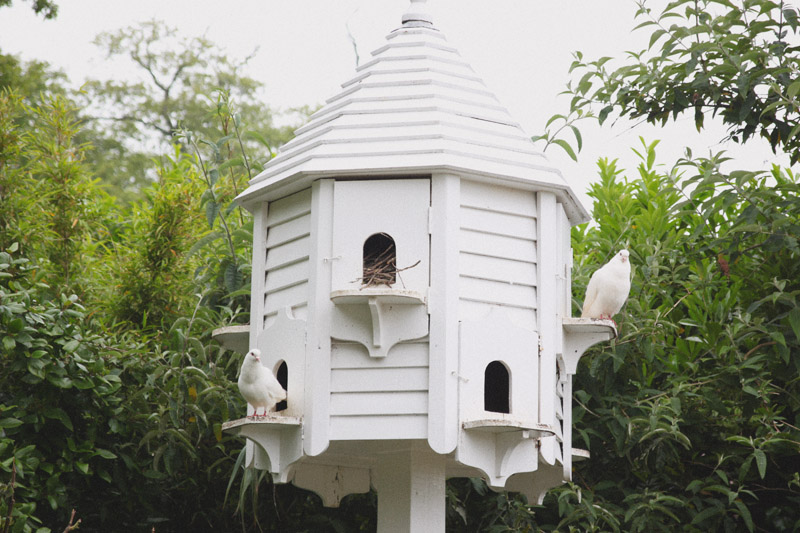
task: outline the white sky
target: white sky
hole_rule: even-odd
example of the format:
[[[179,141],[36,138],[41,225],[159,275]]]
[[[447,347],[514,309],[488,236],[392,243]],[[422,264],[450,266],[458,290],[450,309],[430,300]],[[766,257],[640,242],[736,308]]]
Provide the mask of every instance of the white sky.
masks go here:
[[[65,71],[75,84],[86,78],[102,79],[127,76],[120,62],[107,62],[91,40],[101,31],[112,31],[154,18],[167,22],[188,37],[204,35],[235,57],[242,58],[259,48],[245,73],[266,83],[265,104],[277,109],[322,103],[354,74],[355,58],[347,26],[358,43],[362,63],[390,31],[398,27],[410,0],[171,0],[57,0],[60,12],[55,20],[45,21],[34,15],[29,2],[17,0],[11,8],[0,8],[0,52],[18,54],[24,59],[42,59]],[[557,97],[569,78],[567,72],[574,50],[582,50],[588,59],[608,55],[622,58],[625,50],[641,50],[650,36],[643,30],[632,33],[636,4],[631,0],[427,0],[434,22],[528,133],[539,133],[549,116],[568,111],[568,97]],[[584,148],[575,164],[557,147],[548,148],[547,155],[581,196],[587,208],[591,205],[582,192],[595,175],[597,157],[619,158],[631,177],[637,160],[629,148],[639,146],[639,135],[650,141],[661,138],[659,161],[671,164],[682,154],[684,146],[691,146],[696,156],[724,148],[737,160],[730,168],[765,169],[767,160],[787,164],[788,158],[775,159],[767,144],[757,139],[746,146],[718,144],[725,131],[719,126],[696,133],[691,116],[661,129],[644,125],[631,129],[628,123],[601,127],[585,122],[580,126],[584,136]]]

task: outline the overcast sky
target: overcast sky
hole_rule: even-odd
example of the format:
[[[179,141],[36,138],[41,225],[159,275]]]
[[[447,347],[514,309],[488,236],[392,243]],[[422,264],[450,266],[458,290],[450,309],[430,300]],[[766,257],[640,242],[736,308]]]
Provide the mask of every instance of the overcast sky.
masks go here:
[[[355,55],[347,30],[355,37],[362,62],[383,43],[386,35],[398,26],[410,0],[168,0],[60,0],[58,18],[48,22],[34,15],[29,3],[16,0],[11,8],[0,8],[0,51],[43,60],[65,71],[74,83],[87,78],[103,79],[129,76],[120,62],[107,62],[92,41],[96,34],[154,19],[163,20],[188,37],[204,35],[224,49],[229,56],[242,58],[259,49],[245,73],[266,83],[265,104],[277,108],[319,104],[339,91],[339,85],[354,75]],[[540,133],[548,117],[567,110],[568,100],[557,96],[566,84],[573,51],[580,50],[591,59],[606,55],[622,57],[625,50],[641,50],[650,36],[643,31],[632,32],[636,3],[629,0],[427,0],[436,27],[441,30],[529,135]],[[786,164],[789,158],[775,159],[766,144],[758,141],[745,146],[718,144],[725,131],[719,126],[697,134],[690,116],[663,129],[625,124],[602,128],[584,123],[584,148],[576,165],[554,146],[546,154],[580,193],[595,176],[597,157],[619,158],[631,170],[635,164],[630,148],[639,145],[638,136],[662,140],[659,160],[671,164],[688,144],[696,154],[727,148],[740,168],[761,169],[768,160]]]

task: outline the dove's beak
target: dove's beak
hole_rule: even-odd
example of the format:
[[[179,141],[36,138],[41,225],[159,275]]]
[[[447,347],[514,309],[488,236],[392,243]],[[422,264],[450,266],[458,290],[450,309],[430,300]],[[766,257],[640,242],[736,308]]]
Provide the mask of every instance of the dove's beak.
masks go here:
[[[258,356],[254,356],[255,360],[258,362],[260,362],[260,357]]]

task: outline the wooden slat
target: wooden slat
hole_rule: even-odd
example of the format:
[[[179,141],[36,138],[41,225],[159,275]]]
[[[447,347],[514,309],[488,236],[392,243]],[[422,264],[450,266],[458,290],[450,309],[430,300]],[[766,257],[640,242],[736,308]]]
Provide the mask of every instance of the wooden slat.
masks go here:
[[[428,343],[401,343],[394,346],[384,358],[370,358],[367,349],[359,343],[343,343],[337,342],[332,345],[331,368],[342,369],[383,368],[428,367]]]
[[[486,209],[532,217],[536,217],[537,213],[535,197],[535,193],[520,190],[468,181],[462,181],[461,188],[461,206]]]
[[[266,270],[268,271],[289,264],[294,263],[303,259],[308,259],[309,255],[310,237],[304,237],[302,238],[268,250],[266,262]]]
[[[460,298],[473,301],[480,301],[529,309],[535,309],[537,305],[536,288],[522,285],[511,285],[507,283],[497,282],[465,277],[461,277],[459,284],[460,290]]]
[[[310,213],[306,213],[296,218],[291,219],[284,222],[268,228],[267,241],[267,247],[272,248],[285,243],[292,241],[310,234]]]
[[[427,415],[428,409],[428,392],[371,392],[349,393],[331,393],[331,416],[350,415],[392,415],[415,414]]]
[[[477,255],[469,253],[461,253],[459,257],[459,271],[462,276],[530,286],[536,286],[536,265],[531,263],[499,258]]]
[[[428,417],[421,415],[397,415],[395,416],[332,416],[330,420],[330,439],[335,440],[375,440],[398,439],[422,439],[427,437]]]
[[[536,243],[531,240],[521,239],[490,234],[469,230],[462,229],[459,233],[459,246],[461,251],[481,255],[511,259],[531,263],[536,263]]]
[[[306,303],[299,304],[301,305],[292,306],[291,311],[293,318],[300,320],[308,320],[308,307]],[[275,320],[278,315],[278,311],[275,310],[264,316],[264,329],[270,327]]]
[[[469,229],[532,240],[536,240],[536,219],[528,216],[523,216],[469,207],[462,207],[460,211],[460,224],[462,229]]]
[[[310,212],[311,198],[311,189],[309,188],[272,202],[270,202],[267,220],[267,225],[271,227],[291,219],[295,218],[304,213]]]
[[[459,311],[458,315],[460,321],[466,321],[479,320],[485,316],[495,304],[476,302],[461,299],[459,302]],[[537,326],[537,321],[536,311],[532,309],[526,309],[511,307],[505,307],[504,311],[506,312],[512,322],[517,325],[535,330]]]
[[[381,369],[372,368],[364,369],[331,369],[331,392],[407,391],[428,391],[428,367],[415,367],[413,368]]]
[[[299,284],[270,294],[265,295],[264,314],[268,315],[288,306],[292,307],[307,303],[308,299],[308,282],[303,282]]]
[[[265,294],[270,294],[278,291],[307,281],[309,276],[309,261],[305,259],[295,263],[289,264],[282,267],[273,269],[267,272],[264,289]]]

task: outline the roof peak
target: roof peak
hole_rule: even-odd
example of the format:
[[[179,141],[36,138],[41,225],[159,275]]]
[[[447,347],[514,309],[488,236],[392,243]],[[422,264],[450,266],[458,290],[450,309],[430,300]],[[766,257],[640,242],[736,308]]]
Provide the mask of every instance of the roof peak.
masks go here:
[[[411,4],[402,17],[402,23],[404,27],[416,27],[420,26],[429,27],[433,26],[432,18],[427,8],[427,0],[411,0]]]

